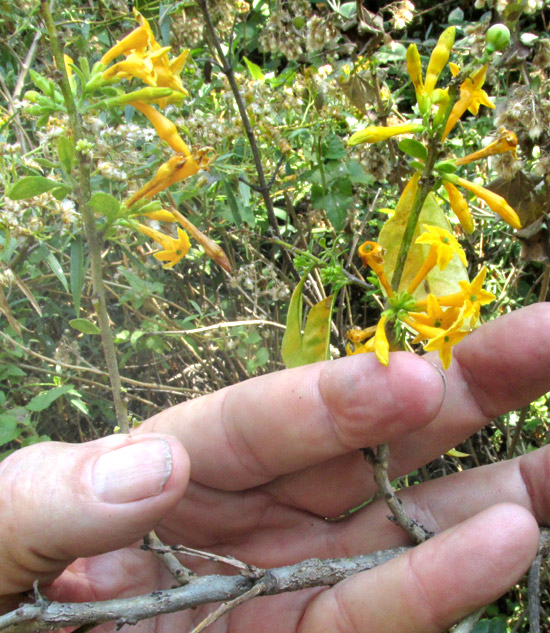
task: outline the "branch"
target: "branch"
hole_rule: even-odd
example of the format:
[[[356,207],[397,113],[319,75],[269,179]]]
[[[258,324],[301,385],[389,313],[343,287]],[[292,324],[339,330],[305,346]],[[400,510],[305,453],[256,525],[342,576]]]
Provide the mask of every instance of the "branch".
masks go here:
[[[17,609],[0,617],[0,632],[5,633],[31,633],[85,625],[92,623],[99,624],[115,620],[118,627],[160,615],[197,607],[211,602],[231,601],[251,592],[257,584],[261,584],[262,590],[258,595],[275,595],[314,587],[331,586],[350,576],[376,567],[406,552],[408,547],[399,548],[348,558],[322,560],[317,558],[305,560],[297,564],[266,570],[258,580],[245,575],[208,575],[192,579],[186,585],[167,590],[157,591],[142,596],[97,602],[71,603],[48,602],[42,599],[34,604],[23,604]]]
[[[94,292],[92,303],[97,314],[105,360],[110,381],[117,422],[122,432],[128,432],[129,427],[126,404],[122,396],[122,389],[116,354],[105,297],[105,288],[102,274],[101,239],[98,233],[93,210],[88,204],[91,197],[90,167],[88,159],[83,152],[78,150],[78,142],[84,139],[81,119],[72,93],[58,36],[56,27],[51,14],[48,0],[41,0],[41,14],[47,28],[51,49],[56,64],[59,84],[67,111],[72,135],[76,150],[77,161],[78,183],[74,191],[84,222],[86,236],[89,248],[91,272]]]
[[[233,65],[225,54],[213,24],[208,5],[208,0],[197,0],[197,4],[202,12],[205,22],[206,31],[208,35],[207,39],[214,53],[219,57],[221,70],[228,80],[250,145],[257,174],[259,185],[251,187],[261,194],[266,207],[269,223],[275,236],[280,238],[281,236],[270,191],[279,168],[279,164],[275,170],[272,178],[269,184],[266,179],[259,148],[243,97],[240,92],[236,79]],[[291,267],[297,278],[299,277],[287,252],[283,251]],[[282,165],[283,157],[280,162]]]

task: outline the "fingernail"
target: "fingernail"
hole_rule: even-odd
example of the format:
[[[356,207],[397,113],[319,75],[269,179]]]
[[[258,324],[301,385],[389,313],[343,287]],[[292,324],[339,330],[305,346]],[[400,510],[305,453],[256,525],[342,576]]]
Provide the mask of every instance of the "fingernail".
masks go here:
[[[108,503],[124,503],[136,501],[158,495],[162,492],[164,486],[170,475],[172,467],[172,457],[169,444],[163,439],[154,439],[138,442],[106,453],[99,457],[94,466],[92,474],[92,484],[97,497],[101,500]]]

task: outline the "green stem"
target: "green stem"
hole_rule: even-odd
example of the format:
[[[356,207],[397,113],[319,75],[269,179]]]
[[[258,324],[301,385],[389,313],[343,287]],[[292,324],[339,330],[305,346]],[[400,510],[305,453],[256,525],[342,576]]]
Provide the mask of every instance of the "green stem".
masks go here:
[[[397,292],[399,288],[405,265],[412,241],[425,200],[433,188],[432,175],[433,167],[438,157],[438,153],[432,143],[428,153],[428,160],[421,179],[403,236],[396,262],[396,267],[391,282],[392,288]]]
[[[91,196],[90,165],[85,153],[77,150],[77,160],[78,180],[74,191],[79,209],[83,218],[90,255],[93,292],[92,302],[97,315],[107,370],[109,376],[118,426],[122,432],[128,432],[129,428],[126,405],[122,397],[122,387],[106,302],[104,285],[102,273],[101,240],[96,227],[94,212],[88,205]],[[50,10],[48,0],[41,0],[41,13],[47,28],[50,41],[50,45],[57,68],[57,77],[69,118],[72,135],[75,146],[84,138],[81,118],[77,109],[70,86],[56,28]]]
[[[396,267],[391,282],[392,287],[397,293],[401,281],[405,265],[412,241],[425,200],[434,187],[434,178],[433,174],[434,166],[441,156],[440,140],[451,112],[459,94],[459,80],[455,77],[449,87],[449,102],[442,122],[438,125],[429,141],[428,150],[428,155],[425,166],[403,236],[396,262]]]

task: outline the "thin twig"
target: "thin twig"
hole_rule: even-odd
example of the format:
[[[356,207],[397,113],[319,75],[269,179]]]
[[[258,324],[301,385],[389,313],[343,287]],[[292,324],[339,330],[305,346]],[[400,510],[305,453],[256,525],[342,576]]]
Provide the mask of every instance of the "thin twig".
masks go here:
[[[101,241],[97,228],[94,212],[88,204],[91,194],[90,167],[88,158],[84,152],[76,151],[77,161],[78,185],[75,189],[78,206],[83,218],[90,257],[90,266],[94,292],[92,303],[97,314],[106,365],[111,385],[117,423],[122,432],[128,432],[129,428],[126,404],[122,396],[122,389],[116,354],[105,297],[105,289],[102,273]],[[49,0],[41,0],[41,14],[47,28],[51,49],[57,68],[58,82],[69,118],[73,141],[76,148],[79,141],[84,139],[82,121],[72,93],[56,28],[50,9]]]
[[[216,610],[212,612],[193,629],[190,633],[200,633],[227,613],[249,600],[261,594],[265,589],[265,585],[260,581],[249,590],[238,597],[230,601],[222,603]]]
[[[413,519],[409,518],[406,513],[401,502],[396,495],[388,475],[389,459],[389,444],[381,444],[377,446],[376,453],[370,449],[364,449],[363,451],[366,458],[372,466],[375,481],[379,489],[383,494],[385,501],[393,515],[392,520],[405,530],[415,544],[422,543],[432,536],[432,535]]]
[[[237,83],[233,66],[224,52],[211,18],[207,0],[196,0],[204,18],[206,30],[208,34],[208,40],[213,49],[213,53],[217,55],[221,63],[223,73],[228,79],[251,149],[259,183],[257,189],[262,196],[267,212],[269,223],[275,236],[280,237],[280,232],[270,191],[270,185],[266,179],[260,152],[254,131],[250,121],[244,100],[241,94]],[[300,278],[295,270],[291,259],[287,252],[283,250],[284,255],[296,277]]]
[[[158,553],[175,552],[189,556],[201,558],[215,562],[229,565],[239,570],[242,575],[252,578],[259,578],[264,574],[264,570],[252,565],[239,560],[231,556],[225,556],[212,553],[182,545],[166,545],[159,542],[159,544],[153,545],[148,545],[147,548]]]
[[[53,365],[81,372],[88,372],[103,376],[108,377],[108,373],[93,367],[75,365],[59,360],[48,357],[34,351],[15,340],[0,330],[0,337],[8,341],[15,346],[23,350],[30,355]],[[194,389],[174,387],[170,387],[154,383],[148,383],[124,377],[121,377],[121,382],[134,386],[155,391],[162,391],[179,395],[180,394],[202,395],[205,393]]]
[[[193,578],[197,576],[195,572],[189,569],[182,564],[171,550],[166,551],[163,543],[152,529],[143,539],[144,544],[142,548],[153,552],[159,558],[170,573],[181,586],[185,585]]]

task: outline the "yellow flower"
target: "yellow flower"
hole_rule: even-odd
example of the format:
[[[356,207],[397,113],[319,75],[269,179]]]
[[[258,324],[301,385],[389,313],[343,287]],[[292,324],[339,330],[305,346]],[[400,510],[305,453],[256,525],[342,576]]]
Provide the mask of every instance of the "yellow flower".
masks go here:
[[[358,253],[364,265],[370,267],[377,275],[388,296],[390,297],[394,294],[390,284],[385,274],[383,267],[383,259],[384,249],[380,244],[370,241],[365,241],[358,249]]]
[[[156,40],[148,22],[138,11],[134,9],[134,15],[140,26],[109,50],[103,57],[101,61],[106,66],[116,57],[122,54],[126,56],[125,60],[117,63],[104,71],[103,78],[107,80],[115,78],[124,79],[137,78],[152,87],[167,87],[174,91],[170,96],[159,98],[157,102],[162,109],[169,103],[180,101],[187,93],[181,81],[180,76],[187,58],[189,51],[185,50],[177,58],[170,60],[168,53],[171,47],[161,47]]]
[[[456,160],[456,165],[463,165],[479,159],[507,152],[511,152],[515,158],[518,141],[516,136],[511,130],[502,129],[499,138],[482,149]]]
[[[211,162],[207,155],[207,147],[198,152],[197,156],[187,156],[183,154],[176,154],[160,166],[154,177],[135,193],[131,197],[125,204],[129,208],[143,198],[149,199],[173,184],[191,176],[195,174],[201,169],[206,169]]]
[[[437,300],[440,306],[452,306],[464,309],[464,318],[472,318],[471,324],[475,323],[479,317],[480,310],[481,306],[490,303],[495,300],[495,296],[489,291],[483,290],[482,286],[485,280],[487,270],[484,266],[471,283],[463,280],[458,282],[462,291],[451,294],[438,297]],[[417,306],[420,310],[425,304],[425,300],[417,301]]]
[[[376,143],[397,135],[423,131],[424,127],[420,124],[410,123],[406,124],[384,127],[386,126],[370,126],[353,134],[348,141],[348,145],[352,146],[362,143]]]
[[[108,66],[114,58],[131,50],[145,48],[149,42],[152,32],[143,26],[139,26],[132,31],[121,40],[119,41],[105,53],[100,61],[103,66]]]
[[[477,184],[457,176],[456,183],[472,192],[476,196],[484,201],[491,209],[491,210],[499,215],[509,224],[516,229],[521,229],[521,222],[518,215],[510,205],[506,201],[503,197]]]
[[[461,330],[463,319],[459,318],[451,327],[446,330],[443,330],[440,334],[429,340],[429,342],[423,347],[427,351],[438,351],[444,369],[446,370],[450,366],[452,359],[452,347],[461,341],[469,332],[466,330]]]
[[[425,91],[428,96],[432,93],[443,69],[448,62],[451,50],[455,40],[456,28],[452,26],[444,30],[440,36],[436,45],[431,54],[426,73],[425,84]]]
[[[134,51],[129,54],[125,60],[117,63],[106,70],[103,74],[103,78],[107,80],[115,78],[122,79],[130,79],[134,77],[141,80],[146,84],[151,86],[156,87],[155,76],[153,72],[153,65],[150,59],[145,55]]]
[[[171,223],[176,222],[176,218],[173,213],[164,209],[160,209],[160,210],[148,212],[149,213],[139,213],[136,215],[142,215],[152,220],[160,222],[169,222]]]
[[[406,292],[412,295],[429,272],[437,265],[441,271],[446,268],[456,253],[466,267],[467,264],[466,256],[462,248],[454,236],[446,230],[436,226],[425,225],[426,232],[422,233],[416,240],[416,243],[423,244],[431,244],[431,247],[422,265],[409,285]]]
[[[444,369],[448,369],[452,359],[452,347],[463,339],[470,331],[461,329],[464,322],[464,317],[463,310],[459,310],[453,322],[452,320],[454,313],[449,313],[445,320],[445,327],[436,327],[410,317],[405,317],[403,321],[419,333],[415,340],[417,342],[424,339],[429,339],[427,344],[423,347],[427,351],[438,351],[443,365]],[[449,326],[448,321],[452,321]]]
[[[374,352],[379,362],[385,366],[389,364],[389,353],[390,349],[388,340],[386,335],[385,328],[387,321],[387,316],[382,315],[376,326],[370,327],[364,330],[352,330],[348,332],[348,337],[354,344],[354,349],[349,344],[346,348],[347,355],[353,355],[361,353],[365,353]],[[358,344],[365,336],[369,339],[364,343]]]
[[[473,218],[469,210],[467,202],[458,189],[450,182],[444,180],[443,185],[447,192],[450,204],[453,211],[457,217],[463,229],[468,233],[472,233],[474,228]]]
[[[487,65],[485,65],[473,75],[469,77],[461,84],[459,100],[455,103],[448,119],[441,139],[444,140],[457,122],[468,109],[472,114],[477,115],[480,105],[484,105],[491,108],[495,108],[494,103],[490,100],[488,94],[480,87],[484,84],[487,69]],[[454,64],[450,64],[451,72],[456,76],[460,69]]]
[[[349,344],[346,347],[346,351],[347,355],[353,355],[361,353],[374,352],[374,335],[377,329],[377,325],[374,326],[371,326],[362,330],[358,329],[352,329],[347,332],[347,337],[353,345]]]
[[[389,345],[385,330],[387,319],[387,317],[383,315],[378,322],[374,338],[374,350],[377,358],[382,365],[387,366],[389,362]]]
[[[467,266],[467,260],[463,249],[454,236],[448,231],[440,227],[424,224],[425,231],[416,239],[416,243],[421,244],[430,244],[436,247],[437,251],[437,265],[440,270],[445,269],[455,254],[457,254],[464,266]]]
[[[149,104],[139,101],[134,101],[130,103],[147,117],[154,127],[159,137],[166,142],[177,153],[183,154],[186,156],[192,156],[189,148],[180,136],[174,123]]]
[[[427,106],[427,102],[425,98],[425,89],[422,74],[422,69],[420,56],[416,44],[412,44],[407,48],[406,61],[408,73],[414,86],[418,104],[422,113],[426,112]]]
[[[172,237],[143,224],[137,224],[140,231],[160,244],[163,250],[154,253],[154,257],[160,261],[168,262],[162,266],[165,268],[171,268],[183,258],[189,250],[190,246],[190,242],[187,233],[179,227],[177,228],[178,240]]]
[[[417,308],[421,309],[424,305],[427,313],[417,312],[410,312],[409,315],[414,320],[415,326],[422,325],[431,328],[441,329],[445,330],[452,326],[457,319],[460,313],[460,309],[456,307],[450,307],[444,311],[439,301],[433,294],[429,294],[426,299],[417,303]],[[419,333],[412,343],[417,343],[427,338],[431,338],[430,333],[435,333],[430,330],[419,330],[415,327]]]

